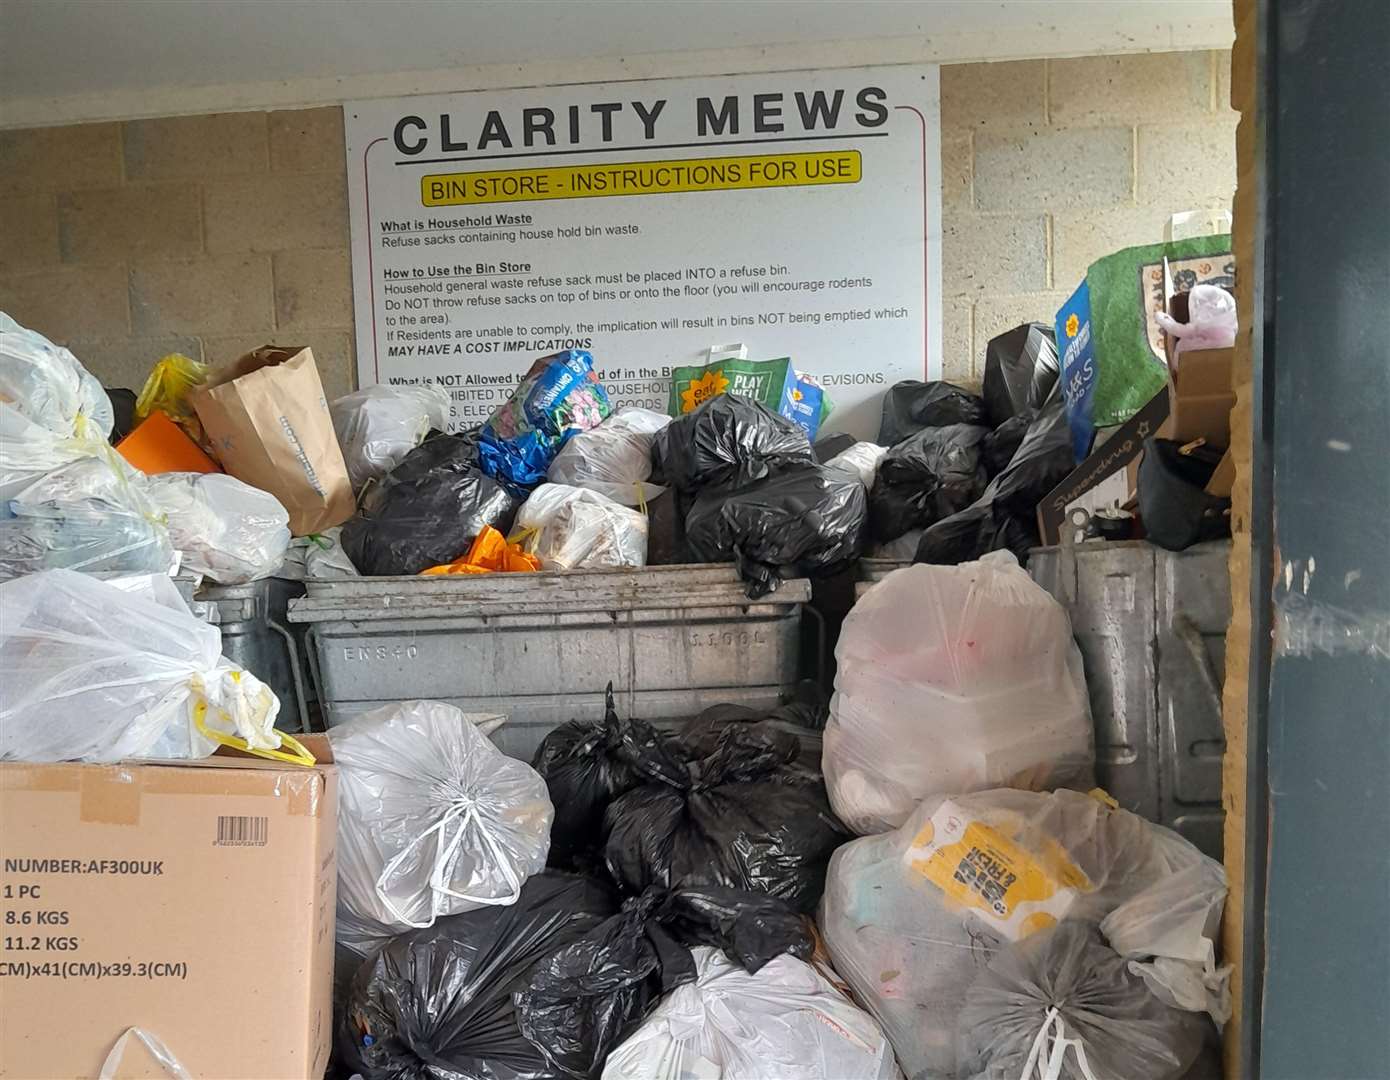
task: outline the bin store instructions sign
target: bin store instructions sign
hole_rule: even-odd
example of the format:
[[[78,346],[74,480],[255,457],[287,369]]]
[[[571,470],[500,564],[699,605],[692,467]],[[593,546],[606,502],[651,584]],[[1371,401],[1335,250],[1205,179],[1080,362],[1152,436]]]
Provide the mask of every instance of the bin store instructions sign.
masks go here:
[[[876,434],[882,390],[900,379],[940,377],[938,69],[934,66],[890,67],[485,91],[351,103],[345,106],[359,384],[436,382],[452,393],[454,430],[479,423],[503,400],[535,358],[567,347],[588,349],[615,402],[666,411],[672,368],[702,363],[711,347],[746,344],[750,359],[785,357],[820,381],[837,407],[824,429]]]

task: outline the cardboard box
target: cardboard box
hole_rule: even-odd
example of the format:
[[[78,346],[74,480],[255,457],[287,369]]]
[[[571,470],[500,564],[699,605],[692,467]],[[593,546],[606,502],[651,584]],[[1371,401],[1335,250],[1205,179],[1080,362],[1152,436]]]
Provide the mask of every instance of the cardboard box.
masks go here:
[[[1214,449],[1227,449],[1230,438],[1230,413],[1235,403],[1232,381],[1233,348],[1182,352],[1170,386],[1170,403],[1169,416],[1158,432],[1158,437],[1186,443],[1202,437]]]
[[[325,738],[304,737],[321,765],[307,769],[231,753],[195,762],[116,765],[0,763],[0,1078],[25,1079],[97,1077],[108,1052],[125,1030],[135,1026],[154,1034],[195,1078],[322,1078],[330,1049],[335,888],[336,780]],[[116,1077],[168,1077],[146,1049],[131,1039]]]

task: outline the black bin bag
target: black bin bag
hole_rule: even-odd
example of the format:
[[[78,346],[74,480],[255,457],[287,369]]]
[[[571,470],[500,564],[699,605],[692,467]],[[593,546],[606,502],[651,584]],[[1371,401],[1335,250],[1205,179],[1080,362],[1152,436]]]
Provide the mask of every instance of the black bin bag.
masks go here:
[[[809,928],[799,914],[777,898],[731,889],[708,887],[667,891],[656,887],[628,900],[621,911],[580,940],[553,950],[535,965],[527,986],[516,995],[521,1030],[558,1069],[575,1078],[598,1077],[609,1052],[625,1040],[663,996],[696,978],[697,970],[690,946],[707,945],[723,949],[728,957],[752,974],[784,951],[806,959],[814,950]]]
[[[877,443],[882,446],[893,446],[924,428],[956,424],[987,425],[987,415],[984,401],[978,396],[949,382],[905,380],[896,384],[885,391],[879,434]]]
[[[337,1026],[336,1051],[340,1065],[368,1080],[559,1080],[564,1076],[522,1032],[513,995],[527,986],[532,969],[546,954],[582,939],[618,911],[610,887],[593,879],[547,871],[526,880],[515,905],[486,907],[437,920],[432,927],[410,931],[389,940],[356,972]]]
[[[752,599],[773,591],[782,578],[806,575],[827,575],[860,556],[866,540],[867,494],[862,483],[838,471],[812,465],[798,466],[732,490],[706,489],[696,500],[686,520],[686,541],[693,558],[706,562],[734,561]]]
[[[1138,471],[1138,505],[1148,541],[1166,549],[1179,551],[1201,541],[1224,538],[1230,535],[1229,498],[1209,494],[1205,490],[1220,460],[1220,453],[1199,446],[1187,455],[1181,453],[1182,444],[1169,440],[1151,438],[1146,440]]]
[[[990,429],[978,425],[953,424],[927,428],[893,446],[881,461],[869,499],[869,533],[876,542],[888,542],[913,529],[926,527],[967,507],[981,496],[988,481],[982,453]]]
[[[741,395],[725,393],[710,399],[696,409],[673,420],[656,435],[653,445],[653,483],[673,486],[684,491],[696,491],[711,486],[749,484],[795,464],[815,464],[816,457],[804,430],[792,421]]]
[[[1058,380],[1060,370],[1053,328],[1041,323],[1025,323],[993,338],[987,344],[982,390],[989,426],[996,427],[1027,409],[1039,410]]]
[[[1126,960],[1109,947],[1094,926],[1077,920],[1065,920],[1053,928],[1037,932],[998,952],[967,990],[958,1021],[958,1076],[963,1080],[1017,1080],[1022,1076],[1055,1076],[1062,1080],[1182,1080],[1200,1056],[1211,1024],[1204,1014],[1175,1009],[1154,997],[1141,977],[1129,971]],[[1049,1069],[1053,1061],[1060,1062],[1060,1072]]]
[[[670,888],[715,885],[764,893],[782,899],[804,913],[812,911],[822,895],[828,858],[851,835],[831,810],[820,769],[810,766],[799,735],[758,723],[731,723],[718,733],[713,751],[670,767],[669,759],[646,761],[641,766],[649,781],[612,802],[605,817],[606,861],[611,876],[627,892],[640,892],[652,886]]]
[[[434,433],[413,450],[361,497],[357,513],[343,526],[341,537],[344,551],[363,575],[415,575],[430,567],[447,563],[463,555],[485,524],[509,533],[519,504],[497,481],[483,473],[477,462],[477,433],[453,434]]]

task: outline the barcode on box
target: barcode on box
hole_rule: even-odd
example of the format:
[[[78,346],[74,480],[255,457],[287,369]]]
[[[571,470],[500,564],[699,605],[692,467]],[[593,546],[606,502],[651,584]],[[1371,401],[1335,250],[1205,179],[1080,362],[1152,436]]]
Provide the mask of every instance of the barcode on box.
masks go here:
[[[268,842],[268,816],[218,816],[215,846],[265,846]]]

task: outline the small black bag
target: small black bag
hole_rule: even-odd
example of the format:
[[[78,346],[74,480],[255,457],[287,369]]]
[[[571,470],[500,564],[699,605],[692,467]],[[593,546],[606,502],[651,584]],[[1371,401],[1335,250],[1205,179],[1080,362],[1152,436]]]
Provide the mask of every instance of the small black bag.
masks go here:
[[[815,464],[815,456],[804,429],[753,400],[727,392],[710,399],[695,410],[673,420],[654,437],[652,484],[671,485],[686,492],[719,485],[742,486],[796,464]]]
[[[894,540],[912,529],[923,528],[966,508],[982,495],[988,480],[981,453],[990,429],[975,425],[954,424],[925,429],[893,446],[882,460],[868,501],[870,536],[880,543]]]
[[[1179,551],[1205,540],[1221,539],[1230,536],[1230,499],[1209,494],[1204,490],[1215,471],[1221,455],[1200,446],[1187,456],[1180,452],[1181,444],[1168,440],[1152,438],[1146,440],[1138,471],[1138,506],[1147,537],[1152,543],[1172,551]]]
[[[988,425],[985,403],[979,396],[948,382],[906,380],[893,385],[884,395],[878,445],[891,447],[926,427],[938,427],[953,424]]]

